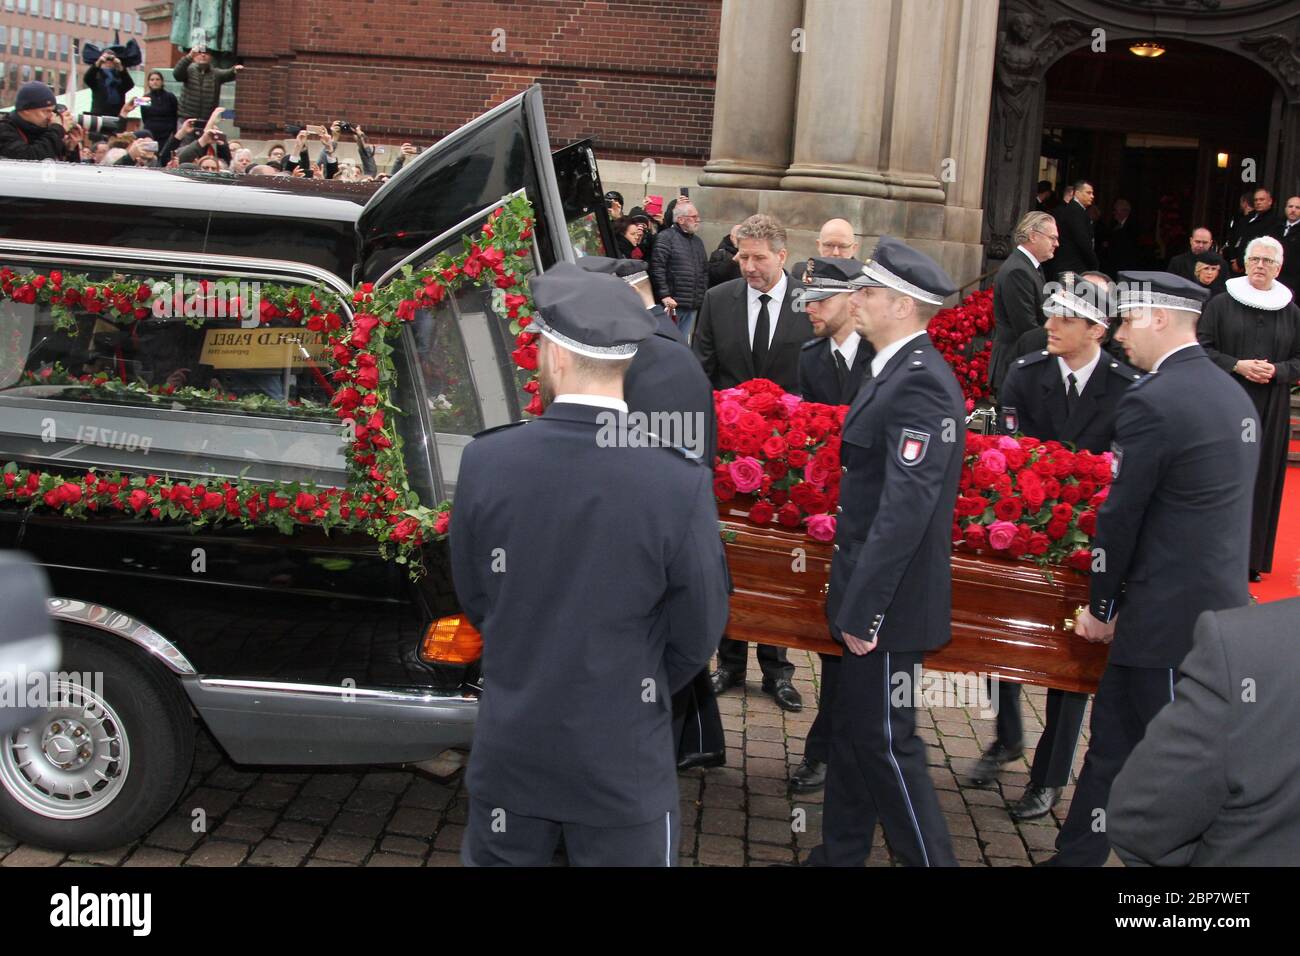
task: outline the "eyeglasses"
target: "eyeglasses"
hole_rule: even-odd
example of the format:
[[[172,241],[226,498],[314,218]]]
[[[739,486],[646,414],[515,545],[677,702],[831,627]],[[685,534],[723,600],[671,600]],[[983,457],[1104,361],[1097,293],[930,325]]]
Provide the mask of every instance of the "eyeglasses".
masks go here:
[[[1262,264],[1271,266],[1279,264],[1279,260],[1271,258],[1256,256],[1252,256],[1245,260],[1248,265]]]
[[[828,250],[839,251],[845,251],[853,248],[855,243],[826,242],[822,242],[821,245]]]

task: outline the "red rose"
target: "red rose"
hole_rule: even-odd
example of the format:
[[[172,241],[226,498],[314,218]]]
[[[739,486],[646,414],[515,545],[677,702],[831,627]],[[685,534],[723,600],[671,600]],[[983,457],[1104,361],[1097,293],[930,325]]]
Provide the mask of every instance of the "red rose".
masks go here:
[[[357,384],[361,387],[370,390],[377,388],[379,381],[379,373],[377,368],[371,367],[359,369],[355,377]]]
[[[1078,514],[1078,524],[1079,530],[1090,537],[1094,536],[1096,532],[1097,513],[1092,510],[1084,510]]]
[[[296,497],[294,506],[297,511],[306,512],[314,509],[317,505],[317,496],[308,493],[300,492]]]
[[[214,510],[223,506],[225,501],[224,496],[219,493],[213,492],[207,492],[203,494],[200,506],[203,510]]]
[[[770,459],[779,459],[787,450],[786,440],[778,435],[774,435],[765,440],[762,447],[763,454]]]
[[[538,366],[538,349],[536,345],[532,345],[515,349],[511,354],[513,360],[518,367],[531,371],[536,370]]]
[[[987,535],[984,526],[977,524],[971,524],[966,527],[963,536],[965,543],[973,548],[981,549],[985,547],[987,543]]]
[[[748,515],[748,520],[759,525],[766,525],[771,521],[774,512],[772,506],[765,502],[759,501],[754,504],[751,508]]]
[[[1010,521],[1014,522],[1019,520],[1024,510],[1020,499],[1012,497],[1013,498],[1002,498],[994,504],[995,516],[1000,520]]]
[[[280,497],[273,492],[267,494],[267,503],[270,508],[275,509],[281,509],[286,508],[289,504],[288,499]]]
[[[1069,531],[1069,525],[1068,521],[1054,520],[1048,521],[1047,528],[1047,534],[1053,540],[1060,540]]]
[[[788,473],[789,469],[785,461],[778,458],[769,460],[764,463],[764,472],[775,480],[780,480],[785,478]]]
[[[1056,504],[1052,509],[1052,519],[1067,522],[1073,517],[1074,511],[1073,507],[1067,503]]]
[[[129,495],[129,505],[138,513],[149,507],[152,503],[152,497],[143,489],[136,489]]]
[[[1081,494],[1078,486],[1073,484],[1066,484],[1061,487],[1059,499],[1067,505],[1072,505],[1077,503],[1081,499]]]
[[[781,507],[777,515],[778,522],[784,526],[794,528],[800,527],[801,521],[801,517],[799,507],[792,502],[789,502]]]
[[[1028,553],[1035,556],[1043,556],[1048,550],[1050,545],[1050,541],[1047,535],[1035,531],[1030,537],[1027,546]]]
[[[807,465],[810,459],[808,452],[798,448],[790,448],[786,454],[786,461],[790,467],[802,469]]]
[[[419,523],[417,519],[408,517],[396,524],[390,532],[390,539],[399,543],[405,543],[409,541],[419,533]]]
[[[448,531],[451,514],[448,510],[437,514],[435,518],[434,527],[435,533],[441,535],[445,535]]]
[[[1090,551],[1085,549],[1080,549],[1071,553],[1065,562],[1073,569],[1083,572],[1090,572],[1092,560],[1092,555]]]
[[[366,347],[369,343],[372,333],[379,323],[378,317],[370,314],[360,313],[354,317],[350,341],[353,347],[360,349]]]
[[[736,489],[734,484],[729,477],[725,476],[715,477],[713,485],[715,498],[722,501],[727,501],[733,499],[736,493]]]

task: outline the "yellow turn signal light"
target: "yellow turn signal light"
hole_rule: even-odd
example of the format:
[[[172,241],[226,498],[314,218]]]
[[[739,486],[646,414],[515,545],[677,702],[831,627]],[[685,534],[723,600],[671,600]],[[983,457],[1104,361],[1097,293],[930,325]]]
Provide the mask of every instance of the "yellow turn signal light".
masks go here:
[[[420,656],[425,662],[445,664],[468,664],[480,659],[482,652],[482,637],[463,615],[452,615],[440,618],[429,626],[421,646]]]

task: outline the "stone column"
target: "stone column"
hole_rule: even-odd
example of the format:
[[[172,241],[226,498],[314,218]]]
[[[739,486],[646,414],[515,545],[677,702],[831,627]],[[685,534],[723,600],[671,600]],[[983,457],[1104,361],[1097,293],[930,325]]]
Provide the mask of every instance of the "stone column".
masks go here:
[[[777,188],[790,160],[797,72],[801,56],[793,50],[797,40],[794,31],[802,25],[804,0],[724,0],[721,17],[711,156],[699,178],[700,185],[746,188]]]

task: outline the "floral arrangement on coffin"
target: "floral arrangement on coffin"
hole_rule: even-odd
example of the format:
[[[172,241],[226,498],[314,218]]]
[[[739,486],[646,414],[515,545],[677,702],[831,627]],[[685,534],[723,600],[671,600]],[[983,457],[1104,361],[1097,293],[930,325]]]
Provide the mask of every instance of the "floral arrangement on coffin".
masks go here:
[[[834,514],[840,484],[839,433],[848,407],[805,402],[766,379],[754,379],[731,389],[715,392],[715,407],[718,419],[719,457],[715,467],[714,490],[719,501],[730,501],[740,494],[755,497],[747,516],[753,524],[766,525],[773,521],[789,529],[803,528],[812,539],[829,543],[835,538],[836,520]]]
[[[409,267],[379,291],[367,282],[353,291],[353,321],[345,328],[338,313],[307,287],[261,286],[260,324],[287,323],[326,335],[331,409],[354,436],[347,446],[348,488],[319,487],[309,483],[263,483],[239,479],[181,480],[169,475],[89,472],[63,474],[27,467],[13,461],[0,465],[0,499],[30,509],[53,510],[76,518],[117,512],[139,520],[176,521],[197,528],[217,525],[270,526],[286,534],[301,525],[369,534],[378,540],[381,554],[408,567],[413,578],[422,574],[419,545],[446,535],[450,513],[448,501],[431,508],[422,504],[409,485],[394,418],[400,414],[389,393],[396,375],[392,341],[421,308],[432,308],[463,284],[490,285],[512,322],[526,325],[532,313],[524,283],[532,244],[533,209],[524,197],[515,197],[494,211],[476,239],[466,237],[460,254],[443,252],[417,274]],[[176,296],[181,315],[218,315],[221,300],[212,298],[199,309],[185,310],[184,294],[163,284],[150,285],[118,276],[103,280],[59,271],[22,274],[0,268],[0,298],[50,307],[56,329],[76,330],[78,311],[105,317],[124,327],[152,316],[155,298]],[[126,382],[114,384],[108,376],[76,377],[77,385],[91,391],[119,391],[120,397],[151,398],[155,389]],[[184,397],[178,391],[167,397],[219,401],[226,397],[201,391]],[[51,368],[43,383],[74,379],[65,370]],[[208,285],[200,281],[196,299],[208,296]],[[317,414],[317,406],[301,410]]]
[[[1032,437],[986,436],[967,434],[965,458],[954,517],[953,540],[960,547],[1014,559],[1031,559],[1041,566],[1062,565],[1088,573],[1093,559],[1089,544],[1096,529],[1097,510],[1108,495],[1112,478],[1112,454],[1075,451],[1056,441],[1043,442]]]
[[[957,306],[941,310],[929,321],[928,330],[933,344],[949,364],[963,392],[967,413],[974,411],[977,403],[989,396],[986,385],[991,351],[991,341],[984,341],[978,352],[972,347],[976,338],[990,336],[994,325],[992,289],[973,292]]]

